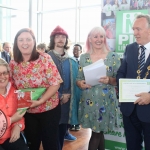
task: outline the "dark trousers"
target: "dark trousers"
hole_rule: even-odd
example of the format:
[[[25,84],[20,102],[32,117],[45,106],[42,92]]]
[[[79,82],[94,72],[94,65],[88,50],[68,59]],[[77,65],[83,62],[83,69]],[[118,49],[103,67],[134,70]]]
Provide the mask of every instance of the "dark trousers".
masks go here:
[[[39,148],[42,140],[42,143],[44,150],[58,150],[57,145],[57,137],[59,124],[60,116],[60,109],[61,111],[60,103],[57,107],[51,110],[41,113],[31,114],[33,113],[26,113],[25,116],[25,126],[26,124],[25,131],[25,135],[27,139],[30,150],[39,150]]]
[[[12,143],[9,142],[10,139],[7,139],[4,143],[0,145],[0,150],[29,150],[27,146],[22,138],[19,138],[18,140]]]
[[[67,127],[65,136],[69,135],[69,128],[72,126],[69,124],[67,124]]]
[[[68,130],[67,126],[69,125],[67,124],[61,124],[59,125],[58,138],[58,150],[62,150],[64,142],[64,138],[67,130]]]
[[[125,132],[126,137],[127,149],[128,150],[142,150],[142,143],[144,139],[145,149],[146,150],[150,150],[150,123],[143,122],[138,119],[136,111],[136,105],[135,108],[132,114],[128,117],[123,115],[123,120]]]
[[[0,150],[4,150],[1,145],[0,146]]]

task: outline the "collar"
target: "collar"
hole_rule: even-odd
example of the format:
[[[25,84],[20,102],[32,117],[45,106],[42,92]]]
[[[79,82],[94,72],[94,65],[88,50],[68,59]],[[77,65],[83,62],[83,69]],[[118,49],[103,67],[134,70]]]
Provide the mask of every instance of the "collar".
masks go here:
[[[144,45],[143,46],[148,50],[150,50],[150,42]],[[139,47],[141,46],[140,44]]]
[[[148,50],[150,50],[150,42],[145,45],[143,46]]]
[[[1,96],[6,97],[8,94],[11,87],[11,83],[9,81],[6,87],[6,94],[5,94]]]
[[[67,50],[64,49],[64,55],[63,56],[60,54],[55,50],[53,50],[54,54],[61,58],[68,58],[69,56]]]
[[[4,51],[5,51],[7,55],[10,55],[9,52],[8,53],[5,49]]]

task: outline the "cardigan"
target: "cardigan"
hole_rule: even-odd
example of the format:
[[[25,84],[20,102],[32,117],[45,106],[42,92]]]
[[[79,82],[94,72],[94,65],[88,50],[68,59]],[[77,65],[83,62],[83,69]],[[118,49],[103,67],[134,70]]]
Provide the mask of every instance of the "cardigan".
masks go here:
[[[66,92],[67,91],[63,91],[62,93],[59,93],[59,95],[65,94],[65,93],[69,94],[70,93],[71,95],[70,100],[66,103],[62,105],[61,106],[61,117],[60,124],[63,123],[67,124],[68,123],[72,125],[77,125],[78,123],[78,108],[80,96],[80,90],[77,86],[76,83],[76,79],[78,71],[78,64],[75,60],[68,56],[66,50],[65,53],[66,53],[64,57],[60,58],[52,49],[48,54],[52,57],[53,60],[56,65],[61,76],[65,76],[62,74],[66,72],[62,70],[64,69],[61,67],[65,65],[64,63],[68,63],[69,69],[68,69],[70,73],[70,81],[65,80],[65,82],[69,82],[70,86],[70,89]],[[62,86],[65,84],[63,83],[61,86]],[[59,87],[62,88],[63,90],[63,87]],[[60,92],[62,91],[58,91]]]
[[[0,110],[2,110],[5,115],[7,122],[7,127],[6,131],[2,137],[0,139],[0,144],[4,143],[7,139],[11,137],[11,131],[13,127],[17,124],[21,124],[22,126],[21,131],[24,130],[25,127],[24,122],[24,118],[23,118],[20,120],[16,122],[11,124],[11,117],[16,113],[18,104],[17,95],[14,93],[15,89],[12,85],[11,83],[10,88],[6,97],[5,97],[0,94]]]

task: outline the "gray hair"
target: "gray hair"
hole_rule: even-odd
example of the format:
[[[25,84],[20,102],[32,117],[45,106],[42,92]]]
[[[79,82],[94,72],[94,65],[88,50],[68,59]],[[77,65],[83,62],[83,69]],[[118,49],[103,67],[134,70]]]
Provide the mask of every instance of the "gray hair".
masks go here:
[[[140,14],[138,15],[137,15],[135,19],[144,18],[147,20],[148,26],[150,29],[150,15],[148,14]]]
[[[8,64],[4,59],[0,58],[0,66],[5,66],[9,72],[9,65]]]

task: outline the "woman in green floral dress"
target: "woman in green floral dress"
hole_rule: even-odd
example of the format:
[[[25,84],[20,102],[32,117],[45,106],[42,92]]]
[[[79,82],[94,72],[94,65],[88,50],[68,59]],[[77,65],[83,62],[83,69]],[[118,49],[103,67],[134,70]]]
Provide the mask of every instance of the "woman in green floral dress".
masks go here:
[[[91,138],[89,144],[89,150],[100,150],[104,149],[103,131],[113,130],[112,129],[117,126],[117,116],[118,102],[116,96],[115,88],[116,82],[116,74],[118,69],[120,65],[120,59],[119,57],[115,52],[111,52],[108,47],[106,41],[106,37],[105,30],[101,27],[96,27],[92,29],[88,35],[86,43],[86,53],[82,54],[80,58],[80,63],[77,80],[77,84],[82,90],[79,107],[79,121],[83,128],[90,128],[92,129],[92,133]],[[87,85],[85,81],[83,70],[83,67],[87,66],[99,60],[103,59],[104,63],[106,66],[106,77],[103,77],[99,79],[99,84],[94,86]]]

